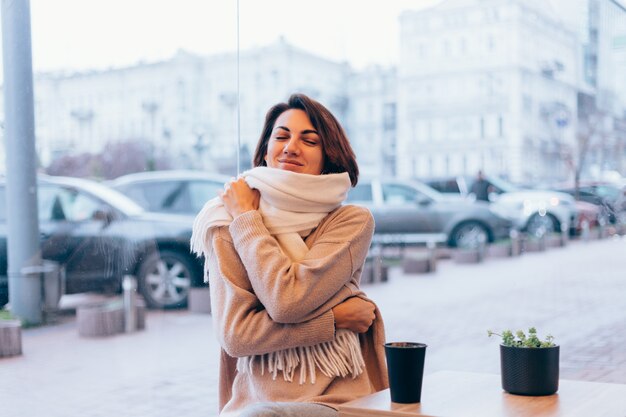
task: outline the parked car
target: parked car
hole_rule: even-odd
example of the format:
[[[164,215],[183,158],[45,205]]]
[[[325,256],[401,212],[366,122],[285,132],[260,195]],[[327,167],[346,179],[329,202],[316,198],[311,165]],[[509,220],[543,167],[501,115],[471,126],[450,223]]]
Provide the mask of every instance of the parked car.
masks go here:
[[[185,306],[190,286],[201,285],[203,278],[203,266],[201,260],[190,254],[189,247],[192,226],[190,217],[149,213],[122,194],[101,184],[82,179],[58,177],[41,177],[38,182],[38,200],[42,258],[58,262],[65,268],[65,292],[72,293],[87,291],[120,291],[122,277],[128,273],[137,277],[139,290],[150,307],[163,308]],[[3,180],[0,184],[0,286],[0,305],[7,303],[7,229],[5,184]]]
[[[452,247],[473,247],[480,242],[488,243],[498,239],[508,238],[513,225],[512,221],[501,216],[491,209],[488,203],[480,202],[472,202],[459,199],[455,201],[446,199],[437,191],[425,185],[415,181],[363,179],[348,193],[348,202],[367,206],[372,212],[376,223],[375,233],[382,234],[443,234],[448,245]]]
[[[107,184],[126,195],[148,211],[155,212],[183,214],[193,215],[197,214],[206,202],[217,195],[217,190],[223,189],[224,183],[228,181],[229,177],[198,171],[174,170],[170,171],[156,171],[131,174],[120,177]]]
[[[508,237],[511,226],[511,222],[492,213],[487,204],[476,204],[467,202],[443,203],[437,192],[421,184],[405,185],[400,183],[386,182],[383,189],[380,182],[361,180],[355,189],[351,190],[348,195],[348,202],[363,204],[372,210],[376,221],[376,232],[395,234],[445,234],[447,243],[453,246],[469,246],[477,239],[491,240]],[[207,200],[214,197],[227,178],[190,171],[184,172],[167,171],[159,173],[150,172],[139,175],[134,174],[116,179],[110,184],[132,198],[139,198],[138,202],[149,200],[150,196],[143,197],[149,190],[146,184],[155,189],[187,189],[195,193],[194,197],[188,200],[194,202],[178,212],[195,215],[199,211]],[[184,207],[176,201],[183,193],[169,192],[170,197],[160,199],[167,200],[170,206]],[[155,204],[149,207],[157,211],[165,211],[164,205]],[[215,181],[221,181],[217,186]],[[196,187],[189,187],[193,183]]]
[[[485,177],[490,184],[491,193],[489,197],[492,202],[492,209],[504,216],[513,220],[516,226],[521,230],[533,235],[545,233],[561,232],[563,226],[567,230],[572,227],[576,228],[579,223],[579,216],[574,199],[568,194],[555,191],[520,189],[504,180],[493,177]],[[471,188],[475,178],[470,176],[458,176],[439,179],[430,179],[425,181],[428,185],[444,193],[471,198]]]
[[[614,224],[621,223],[626,224],[626,189],[614,184],[600,182],[582,181],[579,186],[578,195],[574,186],[562,187],[557,187],[558,190],[571,195],[579,200],[599,206],[601,210],[602,222]]]

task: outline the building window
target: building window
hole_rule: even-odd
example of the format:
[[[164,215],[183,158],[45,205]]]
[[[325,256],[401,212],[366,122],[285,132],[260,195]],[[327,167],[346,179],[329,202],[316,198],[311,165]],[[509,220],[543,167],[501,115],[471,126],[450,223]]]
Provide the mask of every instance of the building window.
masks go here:
[[[480,120],[480,138],[483,139],[485,138],[485,121],[484,117],[481,117]]]
[[[532,112],[532,97],[528,95],[524,95],[523,98],[523,106],[524,112],[531,114]]]
[[[383,129],[386,131],[395,130],[396,126],[396,103],[385,103],[383,109]],[[414,132],[415,134],[415,127]]]

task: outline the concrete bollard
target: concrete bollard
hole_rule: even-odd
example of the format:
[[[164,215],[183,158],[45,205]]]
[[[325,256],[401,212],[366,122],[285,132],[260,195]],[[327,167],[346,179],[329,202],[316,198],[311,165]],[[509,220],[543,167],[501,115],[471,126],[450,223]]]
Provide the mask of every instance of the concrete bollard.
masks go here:
[[[0,358],[3,357],[22,355],[21,323],[19,320],[0,320]]]
[[[427,252],[408,252],[404,254],[402,262],[403,272],[406,274],[414,274],[434,272],[431,266],[432,264],[432,255]]]
[[[77,316],[78,332],[81,337],[97,337],[110,336],[124,331],[124,309],[120,302],[118,301],[91,305],[79,306],[77,309]]]
[[[526,238],[524,242],[524,252],[542,252],[546,250],[546,236],[542,232],[538,237],[530,239]]]
[[[193,313],[206,314],[211,314],[211,306],[210,289],[205,286],[201,287],[193,287],[189,289],[188,302],[188,310]]]
[[[590,237],[590,231],[589,222],[585,220],[581,224],[581,239],[586,242],[589,241]]]
[[[511,256],[515,257],[516,256],[520,256],[522,252],[522,247],[521,243],[520,234],[518,230],[514,229],[509,232],[509,236],[511,241]]]
[[[487,253],[488,257],[495,258],[504,258],[512,256],[512,244],[508,242],[501,243],[495,243],[488,246]]]
[[[561,224],[561,234],[560,232],[561,246],[563,247],[567,246],[569,239],[569,229],[568,225],[565,224]]]

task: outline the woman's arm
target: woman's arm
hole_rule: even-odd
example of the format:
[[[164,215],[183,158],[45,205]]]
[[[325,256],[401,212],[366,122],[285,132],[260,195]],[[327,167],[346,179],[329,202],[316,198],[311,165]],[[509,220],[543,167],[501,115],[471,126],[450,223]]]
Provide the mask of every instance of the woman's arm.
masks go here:
[[[227,232],[222,227],[211,233],[212,250],[207,258],[208,265],[213,319],[218,339],[222,347],[230,356],[239,357],[267,353],[293,347],[313,345],[333,340],[335,329],[333,312],[329,310],[317,317],[299,324],[283,324],[274,322],[256,296],[248,279],[246,271],[231,241],[226,238]]]
[[[330,308],[335,306],[323,306],[330,301],[341,302],[354,293],[346,286],[352,279],[355,273],[364,263],[370,244],[374,228],[373,218],[367,209],[355,206],[344,206],[333,213],[320,226],[314,243],[305,257],[297,262],[293,262],[283,252],[275,239],[266,228],[258,211],[248,211],[235,218],[229,227],[234,245],[244,265],[256,296],[266,308],[268,313],[274,321],[282,323],[298,323],[321,311],[320,307]]]

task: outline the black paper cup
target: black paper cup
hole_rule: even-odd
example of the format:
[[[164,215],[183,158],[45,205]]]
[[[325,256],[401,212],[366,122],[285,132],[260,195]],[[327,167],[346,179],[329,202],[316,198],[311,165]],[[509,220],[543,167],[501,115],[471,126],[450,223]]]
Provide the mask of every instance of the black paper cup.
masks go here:
[[[423,375],[425,355],[427,345],[422,343],[402,342],[385,343],[385,350],[387,361],[388,372],[391,396],[391,401],[397,403],[417,403],[421,401],[421,394]]]

